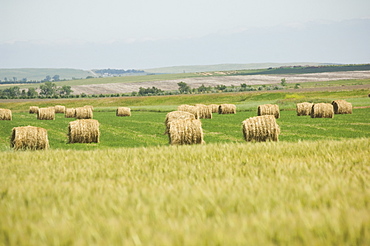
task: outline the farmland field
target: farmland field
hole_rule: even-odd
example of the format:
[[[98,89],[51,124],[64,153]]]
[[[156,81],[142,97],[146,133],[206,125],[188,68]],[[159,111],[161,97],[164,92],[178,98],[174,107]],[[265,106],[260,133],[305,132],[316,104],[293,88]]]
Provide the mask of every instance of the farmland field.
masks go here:
[[[13,109],[13,121],[0,121],[0,245],[226,245],[370,245],[370,171],[370,105],[369,90],[349,91],[325,92],[230,93],[202,95],[71,100],[57,100],[10,102],[1,102],[0,107]],[[193,146],[169,146],[164,124],[166,113],[185,103],[236,103],[237,115],[223,115],[213,114],[213,119],[202,119],[205,144]],[[46,107],[59,104],[73,106],[94,105],[94,118],[100,122],[101,142],[97,144],[67,144],[67,123],[72,120],[58,114],[54,121],[41,121],[27,112],[30,105]],[[248,143],[243,140],[240,122],[249,117],[256,116],[257,105],[276,102],[281,108],[281,118],[276,121],[281,129],[280,142]],[[34,125],[48,130],[51,149],[47,151],[12,151],[8,145],[12,126]],[[296,116],[295,104],[302,101],[329,102],[336,99],[344,99],[354,104],[353,114],[335,116],[331,119],[314,119],[307,116]],[[116,106],[127,106],[132,108],[132,117],[115,117]]]

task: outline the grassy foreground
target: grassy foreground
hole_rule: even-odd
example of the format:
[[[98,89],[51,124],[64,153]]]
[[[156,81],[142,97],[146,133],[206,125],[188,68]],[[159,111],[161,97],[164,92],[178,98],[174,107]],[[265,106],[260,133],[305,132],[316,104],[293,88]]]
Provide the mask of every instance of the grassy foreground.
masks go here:
[[[277,143],[210,144],[199,146],[177,146],[124,149],[109,149],[90,151],[57,150],[28,152],[2,152],[0,162],[0,245],[370,245],[370,139],[364,138],[339,141],[309,141],[294,143],[283,142]]]

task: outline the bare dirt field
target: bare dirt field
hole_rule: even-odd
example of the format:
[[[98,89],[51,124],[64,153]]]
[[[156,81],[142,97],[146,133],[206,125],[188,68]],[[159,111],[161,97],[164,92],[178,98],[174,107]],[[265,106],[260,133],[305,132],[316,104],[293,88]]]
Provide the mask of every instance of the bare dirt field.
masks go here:
[[[192,78],[178,79],[174,80],[154,81],[130,83],[112,83],[102,84],[84,85],[72,86],[75,95],[83,93],[88,94],[101,94],[124,93],[129,93],[135,91],[139,91],[140,87],[146,88],[151,87],[155,87],[164,90],[178,90],[178,83],[182,81],[188,84],[192,88],[196,88],[202,85],[207,86],[214,86],[221,85],[232,86],[230,85],[238,86],[244,83],[248,85],[279,84],[282,78],[285,78],[287,83],[295,83],[314,82],[351,79],[366,79],[370,78],[370,71],[353,71],[351,72],[338,72],[299,74],[262,75],[224,76],[216,76]]]

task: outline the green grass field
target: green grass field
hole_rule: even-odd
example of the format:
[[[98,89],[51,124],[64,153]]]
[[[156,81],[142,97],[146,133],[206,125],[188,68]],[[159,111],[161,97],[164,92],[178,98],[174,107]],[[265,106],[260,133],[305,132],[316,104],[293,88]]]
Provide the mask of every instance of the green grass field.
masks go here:
[[[2,102],[0,107],[13,109],[13,121],[0,121],[0,245],[362,245],[370,245],[370,169],[370,111],[369,90],[352,91],[289,93],[285,92],[267,93],[232,93],[176,96],[32,101],[28,102]],[[202,119],[205,144],[189,146],[169,146],[164,123],[166,113],[185,103],[236,103],[237,115],[223,115],[213,114],[213,119]],[[44,107],[59,104],[73,106],[94,105],[94,118],[100,122],[101,142],[97,144],[67,144],[67,129],[69,120],[59,113],[54,121],[41,121],[28,113],[29,106],[36,105]],[[241,122],[248,117],[256,116],[257,105],[265,103],[277,103],[281,109],[281,118],[276,121],[281,129],[280,142],[248,143],[243,140]],[[51,149],[46,151],[14,151],[9,148],[9,142],[12,126],[32,125],[47,128]],[[295,103],[303,101],[328,102],[335,99],[345,99],[354,105],[353,114],[345,115],[335,115],[333,119],[314,119],[307,116],[296,116]],[[114,111],[117,106],[128,106],[133,109],[131,117],[116,117]]]

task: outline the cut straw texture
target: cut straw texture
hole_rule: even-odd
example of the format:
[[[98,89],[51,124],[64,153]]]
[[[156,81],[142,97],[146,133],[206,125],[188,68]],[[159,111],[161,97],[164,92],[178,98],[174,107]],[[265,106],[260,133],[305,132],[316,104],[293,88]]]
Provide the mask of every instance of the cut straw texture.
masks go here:
[[[280,128],[276,122],[275,116],[271,115],[260,116],[252,117],[247,119],[242,122],[242,126],[244,138],[247,142],[258,142],[273,141],[277,141],[280,133]]]
[[[68,132],[68,143],[99,143],[100,139],[100,136],[99,123],[97,120],[89,119],[80,119],[82,120],[78,120],[70,122],[69,121]]]
[[[178,106],[178,111],[183,111],[188,112],[194,114],[195,118],[195,119],[199,119],[200,115],[199,109],[198,107],[185,104],[183,105]]]
[[[296,108],[297,116],[309,116],[311,113],[312,108],[313,104],[314,103],[304,102],[302,103],[298,103],[296,104]]]
[[[218,113],[219,105],[215,104],[211,104],[207,106],[210,108],[210,109],[212,113]]]
[[[48,108],[39,108],[38,112],[37,113],[37,119],[40,120],[55,120],[55,109],[54,107],[50,107]]]
[[[195,105],[198,109],[199,113],[199,119],[212,119],[212,112],[210,108],[206,105],[202,104],[197,104]]]
[[[30,106],[29,111],[30,114],[37,114],[39,109],[39,107],[37,106]]]
[[[312,106],[311,114],[311,118],[333,118],[334,116],[334,109],[332,104],[328,103],[317,103]]]
[[[131,109],[127,107],[118,107],[116,111],[116,116],[123,116],[121,117],[127,116],[131,116]]]
[[[257,114],[258,116],[269,115],[273,115],[276,119],[280,118],[280,113],[279,106],[277,105],[269,104],[265,104],[263,105],[259,105],[258,107]]]
[[[14,150],[44,150],[49,148],[49,143],[48,139],[47,130],[46,129],[32,126],[27,126],[23,127],[14,127],[12,130],[10,145]]]
[[[53,108],[55,108],[55,113],[65,114],[66,107],[61,105],[57,105]]]
[[[173,111],[169,113],[166,116],[165,122],[166,128],[165,134],[168,134],[170,125],[171,122],[180,119],[195,119],[195,118],[194,114],[188,112],[182,111]]]
[[[78,119],[92,119],[93,117],[93,112],[91,108],[89,107],[80,107],[75,109],[75,118]]]
[[[6,109],[0,108],[0,120],[7,120],[11,121],[12,119],[12,113],[10,109]]]
[[[334,111],[334,114],[352,114],[352,104],[344,100],[334,100],[332,103]]]
[[[203,131],[201,123],[201,121],[197,119],[180,119],[172,121],[169,124],[169,128],[168,132],[169,142],[172,145],[185,145],[198,144],[202,144],[204,143],[203,136]]]
[[[233,104],[221,104],[220,106],[219,104],[218,113],[221,114],[236,114],[236,106]]]
[[[76,109],[74,108],[66,108],[65,111],[65,118],[75,118],[76,113]]]

